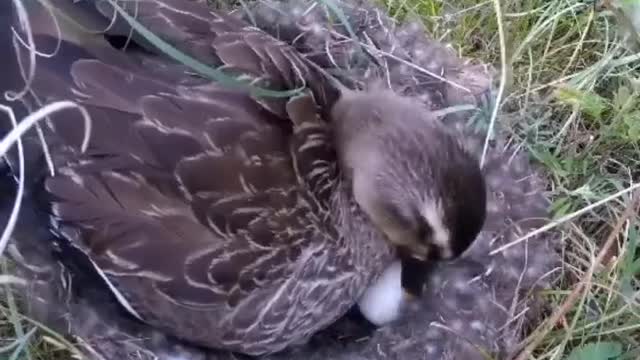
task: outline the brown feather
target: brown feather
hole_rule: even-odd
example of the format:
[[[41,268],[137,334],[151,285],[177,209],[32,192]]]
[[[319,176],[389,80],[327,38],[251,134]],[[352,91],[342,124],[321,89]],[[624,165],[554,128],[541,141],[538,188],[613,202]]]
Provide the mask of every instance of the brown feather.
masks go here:
[[[390,253],[380,237],[381,254],[353,259],[332,254],[348,252],[328,221],[336,176],[331,171],[335,156],[327,139],[327,125],[317,116],[313,97],[301,97],[288,105],[288,99],[266,99],[215,85],[167,59],[140,51],[122,52],[96,40],[84,51],[73,42],[65,42],[56,57],[39,62],[33,92],[50,100],[74,100],[85,106],[93,120],[93,138],[86,153],[79,152],[83,131],[78,113],[53,115],[45,132],[59,172],[45,181],[56,231],[85,255],[119,296],[125,307],[150,325],[197,344],[256,354],[280,349],[290,342],[292,333],[303,339],[332,322],[352,305],[362,288],[383,266]],[[181,42],[203,61],[220,61],[226,66],[260,78],[266,71],[273,76],[261,80],[281,90],[305,85],[306,66],[288,46],[256,30],[239,31],[240,22],[211,23],[213,27],[224,25],[230,33],[211,33],[200,17],[212,20],[205,7],[187,1],[141,1],[138,20],[174,44]],[[354,269],[364,266],[373,268],[365,273]],[[324,140],[305,149],[320,136]],[[208,58],[203,43],[215,58]]]

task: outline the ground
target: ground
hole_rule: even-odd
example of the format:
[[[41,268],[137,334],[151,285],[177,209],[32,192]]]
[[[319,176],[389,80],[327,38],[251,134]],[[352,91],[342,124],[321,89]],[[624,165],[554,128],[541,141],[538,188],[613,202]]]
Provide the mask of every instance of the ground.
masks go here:
[[[633,0],[613,0],[598,2],[571,0],[388,0],[383,3],[392,15],[399,18],[419,17],[434,37],[451,44],[459,54],[493,64],[502,76],[496,76],[500,109],[496,122],[511,130],[513,139],[528,148],[534,159],[543,164],[549,180],[548,196],[553,200],[553,214],[563,232],[563,264],[561,281],[543,296],[556,311],[551,319],[531,331],[528,341],[534,350],[528,359],[640,359],[640,223],[637,210],[624,211],[630,206],[633,188],[640,176],[640,58],[638,54],[640,15],[640,2]],[[20,316],[13,300],[5,291],[0,306],[0,355],[9,359],[66,359],[65,345],[59,339]],[[0,277],[2,284],[13,279]]]

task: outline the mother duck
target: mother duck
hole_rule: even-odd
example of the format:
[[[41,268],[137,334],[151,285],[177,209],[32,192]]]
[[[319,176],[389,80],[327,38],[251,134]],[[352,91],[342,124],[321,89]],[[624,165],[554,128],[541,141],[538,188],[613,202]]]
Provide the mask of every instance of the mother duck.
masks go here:
[[[297,89],[308,83],[309,89],[289,98],[265,98],[245,89],[230,89],[163,55],[138,35],[131,39],[125,16],[111,22],[117,11],[107,2],[56,0],[52,12],[29,8],[30,20],[37,50],[60,48],[51,57],[37,57],[36,72],[21,103],[10,103],[16,113],[57,100],[73,100],[84,107],[92,119],[92,136],[86,152],[81,149],[83,131],[80,112],[68,110],[50,116],[43,128],[55,174],[46,173],[36,134],[27,139],[28,173],[38,179],[31,183],[27,201],[33,201],[33,219],[49,218],[56,239],[42,245],[60,254],[62,263],[79,279],[91,268],[129,315],[174,337],[201,346],[253,355],[272,353],[305,340],[346,313],[397,256],[405,262],[403,278],[420,277],[430,263],[457,257],[468,248],[482,227],[485,215],[485,185],[477,160],[466,150],[458,134],[441,124],[422,103],[387,90],[350,91],[330,81],[325,73],[287,45],[233,17],[210,12],[203,1],[142,0],[130,14],[165,41],[203,63],[218,66],[252,80],[252,84],[275,90]],[[3,90],[21,90],[21,71],[30,60],[28,52],[3,31],[1,48],[19,54],[2,85]],[[15,247],[26,253],[37,250],[20,243],[18,227]],[[11,172],[15,174],[15,154],[6,157]],[[11,17],[10,9],[3,5],[3,19]],[[55,36],[59,24],[61,40]],[[108,29],[105,34],[90,31]]]

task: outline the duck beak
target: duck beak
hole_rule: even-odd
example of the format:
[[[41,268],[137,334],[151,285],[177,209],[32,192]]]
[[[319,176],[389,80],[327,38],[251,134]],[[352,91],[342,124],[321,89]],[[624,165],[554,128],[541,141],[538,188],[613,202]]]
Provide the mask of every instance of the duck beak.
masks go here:
[[[425,260],[421,260],[411,257],[401,257],[402,270],[401,271],[401,281],[404,294],[405,300],[410,301],[416,301],[421,297],[427,282],[429,275],[433,269],[434,263],[433,261]]]
[[[412,302],[416,301],[419,297],[408,290],[409,289],[403,288],[403,292],[404,300],[407,302]]]

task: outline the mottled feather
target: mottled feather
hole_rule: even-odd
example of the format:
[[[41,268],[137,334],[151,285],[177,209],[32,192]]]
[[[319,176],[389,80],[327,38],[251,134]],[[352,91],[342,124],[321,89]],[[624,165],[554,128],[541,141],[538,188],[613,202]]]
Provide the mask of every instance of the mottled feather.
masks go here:
[[[330,228],[328,220],[335,180],[330,171],[336,155],[328,141],[328,124],[320,119],[312,93],[296,98],[289,107],[286,100],[257,100],[245,91],[222,88],[159,56],[146,53],[125,57],[124,53],[96,40],[86,51],[72,42],[65,42],[56,56],[39,61],[33,93],[46,96],[47,101],[70,99],[84,105],[92,118],[94,138],[85,154],[79,151],[82,133],[79,115],[67,113],[52,116],[44,133],[51,142],[57,174],[45,182],[56,232],[85,254],[129,311],[151,325],[198,344],[252,353],[272,352],[288,345],[292,333],[303,339],[330,323],[354,302],[363,284],[376,273],[359,274],[354,268],[376,261],[374,257],[346,263],[349,256],[329,256],[333,251],[344,252],[341,237]],[[141,1],[138,20],[169,41],[189,44],[193,55],[202,54],[201,40],[205,39],[214,58],[199,57],[256,76],[266,72],[275,75],[268,82],[278,90],[302,86],[307,69],[288,46],[256,30],[242,31],[238,20],[211,23],[233,33],[214,33],[199,20],[212,20],[206,7],[186,2],[164,1]],[[37,35],[38,43],[51,42],[47,35]],[[27,52],[21,52],[21,61],[27,61]],[[171,249],[171,259],[166,259],[166,249]]]
[[[273,248],[283,238],[271,239],[273,221],[300,220],[290,210],[292,204],[308,204],[309,198],[298,196],[300,175],[278,169],[291,169],[292,158],[324,154],[322,145],[308,153],[291,153],[291,148],[273,140],[241,148],[278,150],[266,162],[241,164],[235,161],[245,156],[231,139],[258,134],[268,140],[269,134],[290,136],[290,120],[305,119],[312,113],[305,97],[289,102],[254,101],[244,93],[224,90],[197,76],[186,76],[185,67],[149,55],[123,58],[107,50],[110,65],[127,69],[137,77],[159,81],[158,89],[166,85],[169,91],[125,100],[116,94],[106,94],[135,110],[88,107],[96,121],[94,133],[107,135],[95,138],[86,156],[99,158],[99,162],[69,164],[94,189],[81,200],[102,198],[116,210],[119,203],[105,185],[132,192],[145,181],[154,185],[129,200],[150,198],[172,211],[138,213],[149,207],[139,202],[131,204],[132,220],[146,219],[153,227],[147,235],[168,227],[179,234],[186,223],[207,228],[224,247],[231,235],[238,245],[257,250],[251,254],[230,251],[231,257],[216,257],[215,251],[192,254],[184,269],[194,284],[207,284],[208,289],[195,286],[182,287],[170,278],[154,279],[153,287],[144,290],[175,294],[185,307],[204,309],[207,304],[197,300],[214,284],[230,306],[238,306],[226,329],[250,329],[256,309],[264,309],[260,294],[242,304],[243,291],[283,277],[282,259],[310,258],[327,271],[325,280],[337,288],[350,283],[335,270],[359,271],[344,264],[325,262],[320,250],[300,251],[300,247]],[[547,282],[538,280],[553,267],[553,239],[546,234],[514,248],[512,252],[489,257],[488,252],[534,227],[547,215],[542,182],[524,157],[514,157],[508,147],[500,143],[491,148],[485,172],[490,193],[487,222],[474,246],[460,262],[439,267],[432,276],[423,301],[407,318],[372,334],[366,341],[349,341],[351,333],[341,327],[350,321],[343,319],[332,329],[319,333],[309,344],[264,358],[277,360],[422,358],[431,359],[482,359],[481,348],[502,359],[520,338],[523,322],[511,322],[508,306],[518,313],[535,304],[517,291],[533,289]],[[328,20],[322,7],[306,12],[309,1],[260,2],[254,12],[259,27],[293,45],[306,59],[326,68],[342,71],[342,78],[361,85],[383,76],[394,89],[419,97],[436,109],[460,103],[475,103],[489,88],[489,76],[465,65],[442,45],[425,37],[420,29],[396,26],[382,11],[361,0],[343,2],[353,28],[383,51],[417,64],[473,90],[469,93],[374,52],[379,63],[359,60],[344,28]],[[30,285],[30,312],[60,330],[83,340],[83,347],[92,358],[125,359],[237,359],[238,355],[189,346],[155,328],[118,315],[119,306],[111,306],[109,290],[93,285],[97,281],[83,271],[75,271],[68,256],[64,268],[40,241],[50,238],[32,202],[27,201],[15,243],[20,249],[11,253],[25,265],[24,275],[34,280]],[[299,75],[307,70],[283,50],[282,43],[243,43],[243,35],[256,32],[232,16],[211,12],[208,31],[214,34],[239,33],[239,41],[227,47],[226,69],[250,71],[269,68],[271,81],[286,88],[300,84]],[[199,42],[205,11],[196,1],[149,0],[142,3],[149,7],[173,4],[139,19],[182,50],[207,61],[219,61],[211,42]],[[307,293],[319,302],[299,303],[286,299],[262,314],[269,331],[291,333],[325,316],[319,303],[337,301],[325,286],[306,287],[301,283],[284,285],[282,296]],[[52,118],[50,124],[62,144],[71,145],[58,155],[77,150],[82,132],[78,115],[70,111]],[[54,60],[43,60],[45,70],[38,75],[36,88],[63,97],[74,96],[55,84],[72,84]],[[164,144],[185,141],[209,150],[196,156],[179,159],[160,146]],[[191,129],[187,121],[197,127],[206,122],[206,130],[175,138],[157,129]],[[306,80],[319,106],[329,101],[321,81]],[[282,315],[294,308],[308,309],[310,316],[301,316],[278,328]],[[69,174],[60,174],[64,190],[58,190],[73,200],[76,186]],[[325,136],[314,120],[308,127],[295,129],[299,136]],[[106,53],[102,48],[86,48],[68,58],[101,57]],[[189,317],[182,322],[184,332],[199,332],[199,319]],[[469,131],[470,148],[477,154],[483,136]],[[247,173],[257,192],[247,191],[237,175]],[[322,195],[323,182],[312,175],[309,189]],[[230,348],[241,347],[232,333],[221,333]],[[468,112],[446,117],[464,121],[457,124],[467,130]],[[60,225],[70,239],[81,236],[77,229]],[[114,134],[128,134],[122,146],[114,146]],[[460,338],[449,331],[431,325],[439,321],[465,338]],[[246,331],[243,340],[261,342],[257,335]],[[191,9],[180,17],[173,9],[182,5]],[[275,183],[290,184],[272,192],[259,190],[273,187]],[[123,257],[140,250],[123,245]],[[244,58],[260,59],[261,64],[243,64]],[[265,210],[265,204],[276,204],[282,211]],[[125,278],[133,287],[152,283],[136,283],[136,278]],[[223,176],[205,170],[213,168],[225,169]],[[331,261],[345,255],[346,248],[340,248]],[[145,126],[153,133],[142,139],[140,133]],[[168,264],[157,273],[166,275],[174,264]],[[63,44],[69,55],[81,49]],[[310,268],[296,269],[302,280]],[[270,119],[264,125],[250,121],[256,118]],[[88,217],[76,208],[71,209],[78,218]],[[121,129],[137,123],[132,134]],[[263,352],[266,348],[257,345],[248,351]],[[242,264],[246,269],[239,273],[232,264]],[[343,296],[358,292],[354,284]],[[340,203],[339,209],[346,211],[351,204]],[[214,113],[226,116],[209,116],[207,109],[215,109]],[[388,66],[389,74],[384,73],[378,63]],[[156,238],[144,240],[149,243],[166,241]],[[149,248],[149,255],[157,254],[160,249]],[[366,241],[355,246],[377,246]],[[112,232],[126,230],[121,223]],[[102,173],[102,166],[117,172]],[[99,235],[94,244],[105,244]],[[199,233],[184,232],[195,239]],[[174,168],[167,178],[165,168]],[[288,114],[285,126],[279,121]],[[508,227],[504,221],[521,225]],[[70,272],[75,281],[66,282]],[[268,256],[261,250],[272,248]],[[211,265],[210,273],[201,271]],[[109,121],[117,117],[122,123]],[[180,200],[177,205],[167,199]]]

